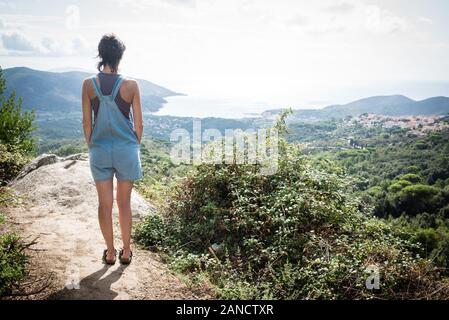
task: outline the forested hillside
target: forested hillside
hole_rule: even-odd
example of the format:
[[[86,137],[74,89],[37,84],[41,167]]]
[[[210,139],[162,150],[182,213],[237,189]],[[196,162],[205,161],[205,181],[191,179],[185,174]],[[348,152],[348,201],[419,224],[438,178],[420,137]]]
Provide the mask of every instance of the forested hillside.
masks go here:
[[[14,90],[18,96],[23,97],[24,109],[30,110],[34,109],[38,114],[49,113],[50,116],[55,113],[62,113],[67,117],[67,113],[80,112],[81,86],[82,80],[93,75],[85,72],[74,71],[64,72],[52,72],[36,70],[24,67],[4,69],[4,76],[8,83],[5,93],[9,94]],[[137,79],[141,90],[143,110],[148,111],[156,111],[166,102],[163,98],[179,94],[170,90],[145,80]]]

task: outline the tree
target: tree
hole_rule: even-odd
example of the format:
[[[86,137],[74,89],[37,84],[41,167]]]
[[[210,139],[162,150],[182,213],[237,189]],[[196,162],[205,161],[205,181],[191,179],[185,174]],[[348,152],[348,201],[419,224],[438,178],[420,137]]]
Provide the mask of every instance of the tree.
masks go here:
[[[6,146],[6,149],[10,152],[18,152],[22,154],[31,154],[35,152],[36,145],[31,133],[36,129],[33,126],[35,115],[33,111],[22,111],[22,98],[16,99],[16,94],[14,90],[7,98],[3,95],[6,89],[6,80],[4,79],[2,70],[0,66],[0,143]]]
[[[408,174],[404,174],[399,177],[398,176],[398,180],[407,181],[411,183],[417,184],[415,183],[420,183],[422,179],[421,178],[419,175],[411,173],[406,173]]]
[[[29,161],[31,156],[33,156],[36,149],[36,145],[31,133],[35,130],[33,123],[35,116],[34,112],[26,111],[22,111],[22,101],[20,97],[17,101],[14,90],[7,98],[3,95],[6,89],[6,80],[4,79],[1,67],[0,68],[0,186],[5,184],[10,180],[15,177],[25,164]]]
[[[433,213],[440,203],[438,197],[439,189],[432,186],[420,184],[408,186],[401,190],[399,194],[399,205],[401,209],[405,212],[410,215],[414,215],[425,212]]]

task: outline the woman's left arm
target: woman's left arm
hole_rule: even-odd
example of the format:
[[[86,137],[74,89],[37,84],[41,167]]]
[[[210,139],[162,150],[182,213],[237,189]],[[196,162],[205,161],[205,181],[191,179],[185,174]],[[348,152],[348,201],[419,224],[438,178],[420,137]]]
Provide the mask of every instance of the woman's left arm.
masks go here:
[[[82,88],[82,117],[83,129],[85,140],[87,145],[89,145],[91,139],[92,127],[92,112],[90,100],[88,93],[89,80],[85,80],[83,83]]]
[[[141,104],[140,89],[137,81],[133,81],[133,88],[134,96],[133,94],[132,104],[134,120],[134,126],[139,143],[141,142],[143,133],[143,120]]]

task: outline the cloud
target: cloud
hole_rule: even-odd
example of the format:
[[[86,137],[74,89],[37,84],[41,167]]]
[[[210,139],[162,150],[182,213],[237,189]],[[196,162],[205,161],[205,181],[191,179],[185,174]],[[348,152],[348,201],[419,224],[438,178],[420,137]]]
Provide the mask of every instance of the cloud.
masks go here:
[[[433,24],[433,20],[427,17],[418,17],[418,21],[425,24],[431,25]]]
[[[354,5],[350,3],[344,2],[345,3],[341,3],[330,6],[324,9],[323,11],[328,13],[337,14],[346,14],[352,12],[355,8],[355,6]]]
[[[41,43],[46,50],[53,51],[56,49],[56,44],[54,40],[52,38],[48,37],[44,37],[41,42]]]
[[[376,5],[367,5],[362,3],[342,2],[328,7],[314,10],[304,11],[299,15],[293,16],[284,20],[285,25],[292,27],[301,27],[303,32],[314,35],[322,35],[339,33],[366,34],[372,34],[376,35],[383,34],[393,34],[406,31],[410,28],[410,23],[406,18],[399,16],[388,10]]]
[[[91,54],[95,52],[95,48],[83,37],[79,36],[80,37],[74,37],[71,41],[71,50],[72,54]]]
[[[15,32],[11,34],[2,34],[1,37],[3,43],[3,47],[6,49],[11,50],[25,52],[39,52],[39,48],[38,47],[34,45],[34,43],[25,36],[22,34]]]
[[[56,40],[52,38],[48,37],[44,37],[41,41],[42,48],[43,48],[42,52],[44,55],[57,56],[69,56],[73,55],[94,54],[94,48],[82,37],[80,36],[76,36],[68,39],[60,40]]]
[[[113,0],[121,7],[128,7],[136,9],[144,9],[157,7],[164,6],[183,7],[194,8],[196,7],[196,0]]]
[[[364,25],[367,30],[374,33],[380,34],[391,33],[395,33],[402,32],[407,30],[409,26],[407,20],[404,18],[396,15],[378,6],[374,5],[368,5],[363,8],[364,15],[365,21]]]
[[[3,45],[3,49],[2,54],[12,56],[16,55],[53,56],[61,56],[94,55],[95,49],[84,37],[77,35],[60,39],[48,36],[45,36],[41,38],[33,38],[22,33],[16,31],[10,34],[5,33],[0,35]]]
[[[1,18],[0,20],[0,29],[1,29],[5,28],[5,24]]]
[[[196,0],[166,0],[162,2],[164,2],[169,3],[175,5],[179,5],[189,7],[196,7]]]
[[[297,15],[287,20],[287,24],[294,26],[298,26],[303,27],[308,25],[309,23],[309,18],[303,15]]]

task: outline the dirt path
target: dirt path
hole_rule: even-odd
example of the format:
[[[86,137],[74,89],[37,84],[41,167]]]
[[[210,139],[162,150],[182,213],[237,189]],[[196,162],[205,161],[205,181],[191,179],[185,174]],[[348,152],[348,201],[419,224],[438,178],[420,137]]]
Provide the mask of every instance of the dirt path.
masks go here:
[[[134,258],[132,264],[126,268],[118,263],[110,267],[106,267],[102,264],[101,259],[104,243],[98,226],[97,213],[97,198],[94,184],[91,177],[88,162],[85,155],[63,159],[44,157],[38,158],[17,181],[13,182],[11,186],[19,194],[24,196],[24,205],[10,210],[10,218],[21,236],[30,238],[38,237],[38,243],[32,247],[38,250],[33,258],[34,265],[52,279],[51,289],[47,290],[44,297],[52,299],[194,299],[199,297],[169,271],[165,265],[159,261],[156,254],[134,247]],[[135,191],[132,200],[133,217],[136,221],[153,210]],[[114,204],[116,247],[120,249],[120,244],[116,205]],[[73,281],[75,285],[79,282],[80,288],[69,290],[65,286]]]

